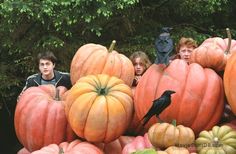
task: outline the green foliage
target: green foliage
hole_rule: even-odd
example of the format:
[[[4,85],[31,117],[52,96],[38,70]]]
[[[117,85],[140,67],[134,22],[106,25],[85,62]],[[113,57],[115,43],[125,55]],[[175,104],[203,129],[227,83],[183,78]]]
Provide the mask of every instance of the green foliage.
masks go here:
[[[25,82],[27,76],[38,71],[37,65],[34,59],[39,51],[50,50],[54,52],[60,61],[56,66],[57,69],[64,71],[69,71],[71,59],[79,47],[84,44],[91,42],[101,44],[108,47],[113,39],[117,40],[116,50],[128,56],[133,52],[138,50],[142,50],[147,53],[152,61],[154,61],[156,53],[154,46],[155,39],[159,34],[161,27],[166,26],[174,27],[171,34],[175,44],[181,36],[192,37],[197,40],[198,44],[207,38],[215,36],[226,37],[225,28],[230,27],[233,39],[236,34],[235,26],[236,22],[234,17],[236,8],[236,2],[227,0],[213,0],[209,1],[205,0],[128,0],[45,0],[37,1],[29,0],[25,1],[21,0],[5,0],[0,2],[0,39],[1,50],[0,72],[0,91],[1,89],[0,97],[7,102],[15,102],[17,96],[21,90]]]

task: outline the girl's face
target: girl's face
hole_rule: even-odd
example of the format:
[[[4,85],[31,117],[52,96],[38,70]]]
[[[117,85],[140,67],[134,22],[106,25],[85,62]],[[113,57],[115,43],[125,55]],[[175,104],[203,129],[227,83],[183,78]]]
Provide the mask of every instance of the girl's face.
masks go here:
[[[134,63],[135,75],[141,76],[144,72],[146,69],[145,65],[142,61],[141,58],[137,57],[139,58],[135,58]]]
[[[189,61],[191,54],[194,49],[194,47],[189,47],[185,45],[180,47],[179,52],[180,58],[184,60],[188,63],[189,63]]]

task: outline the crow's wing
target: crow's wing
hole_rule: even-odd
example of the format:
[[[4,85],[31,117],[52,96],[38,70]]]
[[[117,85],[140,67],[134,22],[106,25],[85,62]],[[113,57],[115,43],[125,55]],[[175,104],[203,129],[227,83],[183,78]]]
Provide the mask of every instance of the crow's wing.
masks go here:
[[[155,115],[155,105],[154,103],[148,111],[143,118],[144,119],[148,117],[150,117],[154,115]]]
[[[154,101],[151,107],[142,119],[143,123],[142,125],[144,126],[150,119],[150,118],[156,114]]]
[[[170,97],[166,96],[163,96],[153,101],[153,104],[149,110],[146,114],[142,119],[143,121],[143,126],[148,122],[153,115],[159,115],[168,105],[169,107],[170,101]]]
[[[170,98],[166,96],[161,96],[163,97],[158,98],[160,99],[154,100],[155,112],[155,114],[158,115],[167,107],[169,106],[170,102]]]

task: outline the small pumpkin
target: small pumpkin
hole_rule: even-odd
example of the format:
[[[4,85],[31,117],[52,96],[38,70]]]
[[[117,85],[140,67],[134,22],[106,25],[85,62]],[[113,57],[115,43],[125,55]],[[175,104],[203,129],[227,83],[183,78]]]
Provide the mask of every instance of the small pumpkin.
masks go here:
[[[59,98],[62,98],[64,93],[67,91],[65,87],[56,87],[52,85],[41,85],[37,87],[31,87],[24,91],[17,103],[14,120],[15,129],[17,137],[21,143],[27,150],[31,151],[37,150],[47,145],[54,143],[58,144],[64,141],[70,141],[75,140],[76,136],[72,129],[67,121],[64,109],[64,102]]]
[[[202,154],[214,153],[231,154],[235,154],[236,152],[236,131],[234,130],[230,127],[226,125],[222,126],[215,126],[209,131],[204,131],[200,132],[199,136],[196,140],[195,142],[197,149],[198,152]]]
[[[39,150],[33,152],[30,154],[103,154],[103,153],[100,149],[93,145],[87,142],[82,142],[79,140],[75,140],[71,142],[72,143],[66,142],[60,143],[59,145],[55,144],[51,144],[47,146],[42,148]]]
[[[71,80],[72,84],[76,84],[74,83],[80,78],[87,75],[103,74],[107,74],[111,76],[115,76],[123,80],[127,85],[131,86],[134,78],[134,68],[132,63],[130,59],[124,55],[119,53],[113,49],[115,45],[116,41],[113,41],[109,49],[99,44],[89,43],[82,46],[78,49],[73,58],[71,63],[70,72]]]
[[[148,131],[148,136],[150,141],[154,147],[163,149],[171,146],[189,146],[193,144],[195,139],[195,137],[194,133],[192,129],[184,126],[182,125],[177,125],[176,127],[176,122],[177,121],[173,120],[173,124],[165,123],[157,123],[151,126]]]
[[[67,95],[65,103],[65,109],[68,120],[72,128],[77,135],[85,139],[90,142],[101,142],[108,143],[113,141],[121,136],[125,131],[130,123],[133,111],[133,105],[132,92],[130,87],[124,83],[124,81],[114,76],[110,76],[105,74],[101,74],[97,75],[90,75],[80,78],[74,86],[70,90]]]

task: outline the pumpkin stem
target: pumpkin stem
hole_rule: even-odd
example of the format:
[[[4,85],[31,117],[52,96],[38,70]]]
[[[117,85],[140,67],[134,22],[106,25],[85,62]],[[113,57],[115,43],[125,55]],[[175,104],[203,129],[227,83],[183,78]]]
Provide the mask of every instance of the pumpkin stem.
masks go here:
[[[107,93],[107,89],[105,88],[101,88],[100,90],[99,88],[98,94],[101,95],[106,95]]]
[[[226,54],[228,54],[231,46],[231,39],[232,41],[231,33],[229,28],[226,28],[226,31],[228,39],[228,45],[226,50],[225,51]]]
[[[214,137],[212,142],[212,146],[215,147],[217,147],[222,146],[219,141],[218,137]]]
[[[64,152],[63,148],[59,147],[59,154],[64,154]]]
[[[113,40],[109,48],[108,52],[112,52],[112,50],[113,50],[116,43],[116,42],[117,41]]]
[[[176,128],[177,123],[176,125],[176,120],[174,120],[176,119],[172,120],[172,126],[173,124]]]
[[[54,99],[57,101],[61,100],[60,99],[59,93],[59,89],[56,88],[56,94]]]

